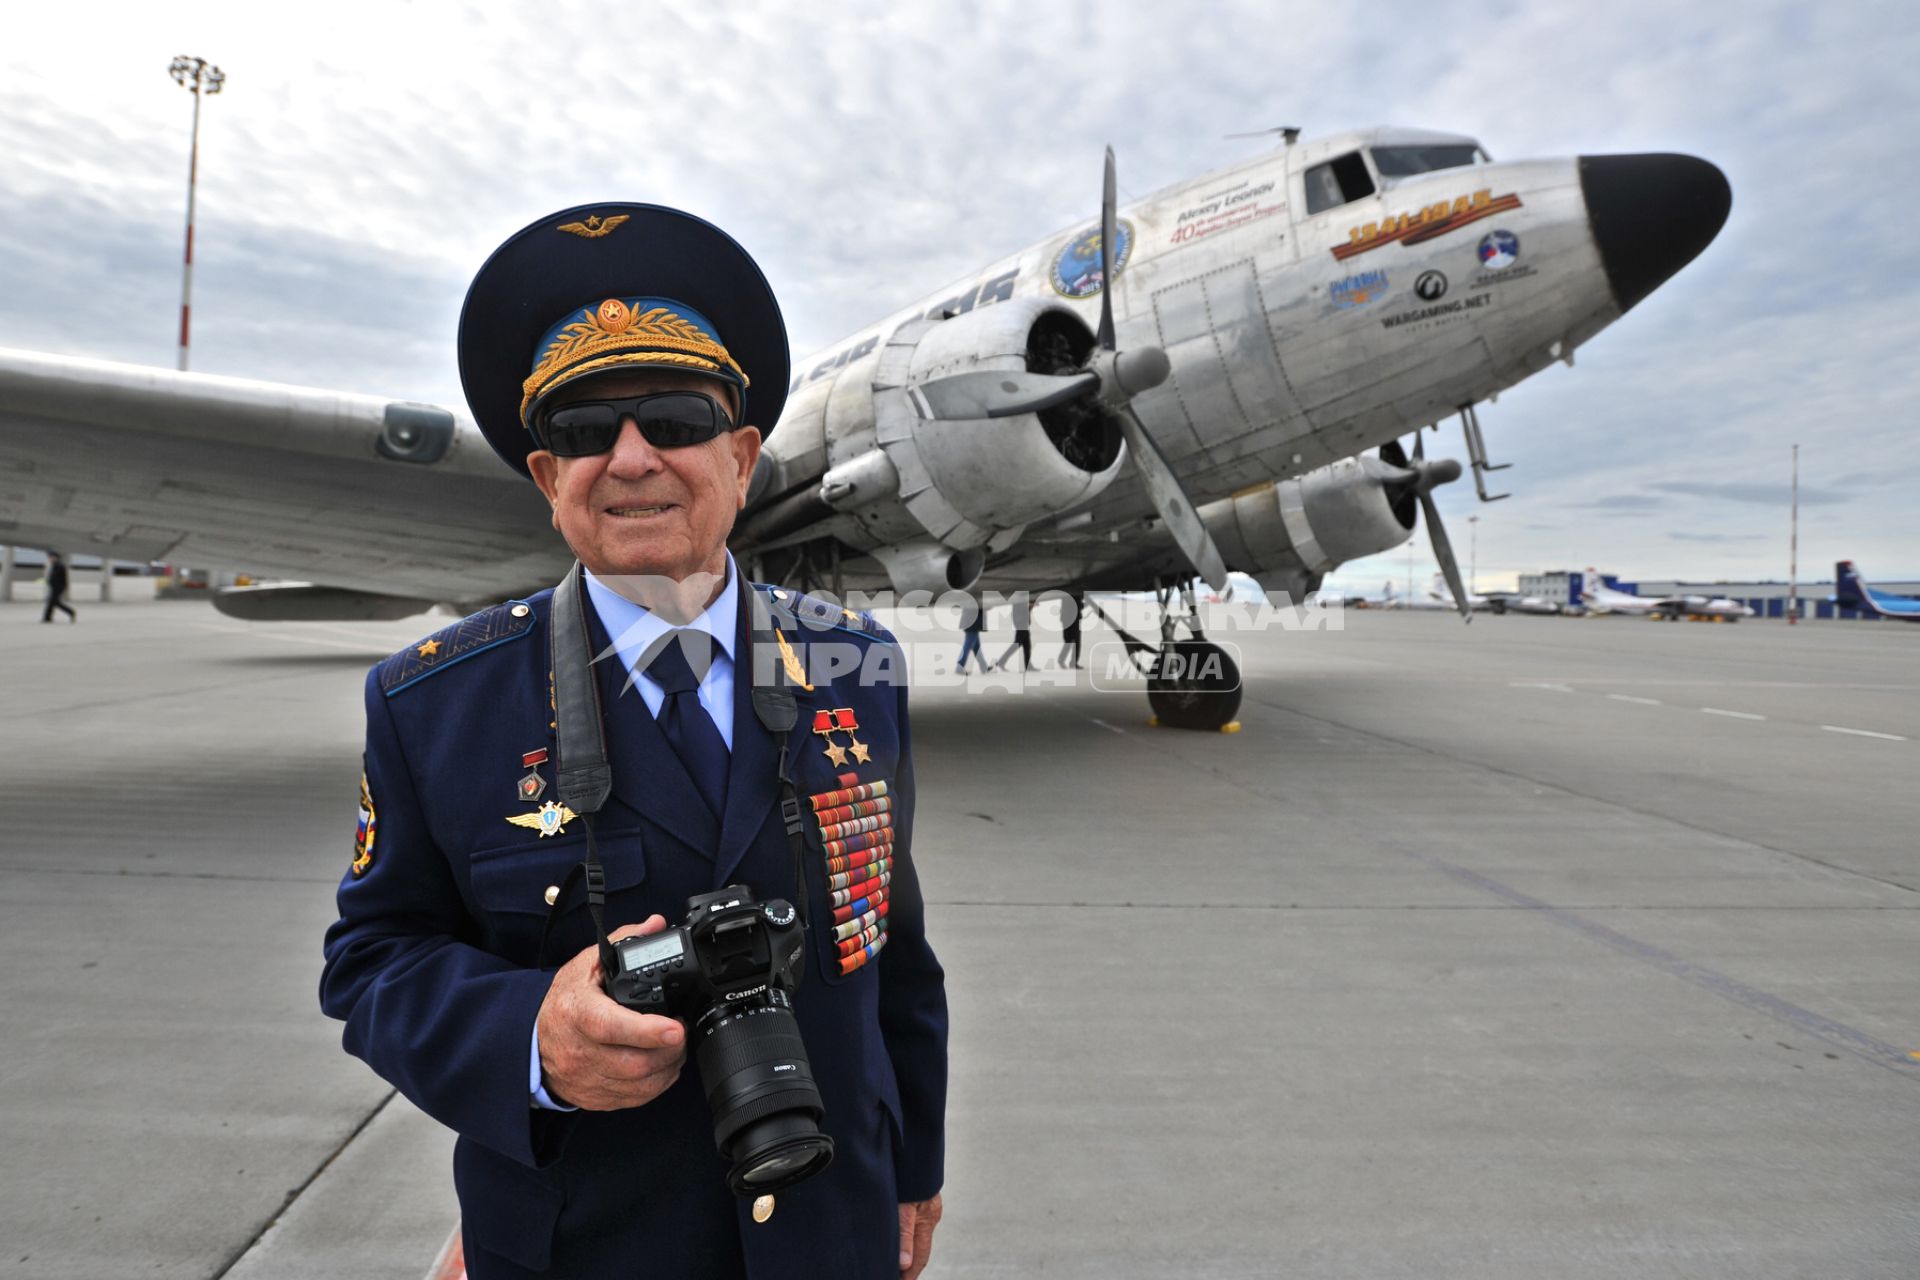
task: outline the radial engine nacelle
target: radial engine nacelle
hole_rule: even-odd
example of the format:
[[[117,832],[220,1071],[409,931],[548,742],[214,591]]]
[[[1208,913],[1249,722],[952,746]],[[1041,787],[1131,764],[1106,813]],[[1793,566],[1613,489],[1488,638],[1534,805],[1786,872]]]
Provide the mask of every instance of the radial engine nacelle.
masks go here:
[[[1346,459],[1291,479],[1274,482],[1200,507],[1198,511],[1231,568],[1251,574],[1268,592],[1284,592],[1297,601],[1318,587],[1325,574],[1345,562],[1403,545],[1415,525],[1418,501],[1408,482],[1408,470],[1369,456]],[[1459,466],[1451,462],[1445,464],[1456,478]]]
[[[1085,370],[1097,342],[1083,321],[1062,305],[1039,299],[1014,299],[954,316],[908,322],[866,358],[849,362],[827,386],[788,411],[758,473],[751,498],[759,507],[735,533],[745,547],[770,546],[826,531],[883,564],[895,590],[970,588],[978,577],[988,552],[1012,545],[1029,522],[1051,518],[1096,496],[1112,483],[1128,457],[1121,429],[1093,392],[1098,379]],[[1025,386],[1082,380],[1053,404],[993,417],[983,402],[977,415],[929,407],[925,388],[995,373]],[[988,388],[1002,400],[1000,382]]]
[[[1062,306],[1037,299],[1018,299],[948,319],[918,322],[901,328],[881,351],[873,380],[876,443],[898,474],[900,502],[929,536],[953,548],[971,548],[1088,500],[1107,487],[1119,471],[1125,452],[1119,429],[1092,399],[1081,397],[1039,411],[998,418],[927,418],[911,399],[917,388],[953,374],[979,371],[1052,374],[1078,372],[1095,342],[1082,320]]]

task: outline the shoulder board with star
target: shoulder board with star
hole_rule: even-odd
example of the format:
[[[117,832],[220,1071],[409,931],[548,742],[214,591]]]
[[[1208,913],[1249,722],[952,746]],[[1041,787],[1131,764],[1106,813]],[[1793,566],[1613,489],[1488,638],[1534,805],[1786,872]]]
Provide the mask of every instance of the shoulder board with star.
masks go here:
[[[514,599],[477,612],[390,656],[378,665],[377,677],[383,693],[389,697],[443,669],[493,647],[521,638],[532,630],[537,619],[530,603]]]
[[[769,597],[776,618],[790,618],[814,628],[827,627],[866,636],[882,642],[892,642],[893,635],[868,613],[849,609],[790,589],[755,583],[756,589]]]

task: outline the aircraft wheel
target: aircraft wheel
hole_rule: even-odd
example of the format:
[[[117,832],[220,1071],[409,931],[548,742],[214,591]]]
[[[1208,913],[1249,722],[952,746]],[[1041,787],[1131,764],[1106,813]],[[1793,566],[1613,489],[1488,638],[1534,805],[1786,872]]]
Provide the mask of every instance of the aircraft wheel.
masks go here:
[[[1224,649],[1207,641],[1179,640],[1162,648],[1156,674],[1148,683],[1148,699],[1159,723],[1170,727],[1203,730],[1219,730],[1232,721],[1243,697],[1238,666]]]

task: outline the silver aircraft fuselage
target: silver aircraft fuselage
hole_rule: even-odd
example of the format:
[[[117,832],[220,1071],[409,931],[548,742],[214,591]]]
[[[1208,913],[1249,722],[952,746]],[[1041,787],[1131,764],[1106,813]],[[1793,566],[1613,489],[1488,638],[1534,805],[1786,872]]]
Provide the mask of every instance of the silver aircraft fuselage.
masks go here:
[[[1470,137],[1382,127],[1300,143],[1159,191],[1120,210],[1122,254],[1113,301],[1119,348],[1158,345],[1172,360],[1172,377],[1131,402],[1197,505],[1325,466],[1450,416],[1564,359],[1697,253],[1725,219],[1724,179],[1709,163],[1682,156],[1576,157],[1494,163]],[[797,365],[791,397],[768,447],[785,488],[871,449],[871,432],[835,433],[834,393],[872,384],[880,347],[904,324],[1026,296],[1064,303],[1095,325],[1100,291],[1072,273],[1097,227],[1091,217],[928,295]],[[1129,469],[1093,499],[1059,513],[1059,520],[1108,532],[1151,519],[1152,509],[1137,474]],[[1086,574],[1088,549],[1052,558],[1028,544],[1017,568],[986,572],[987,585],[1035,586]],[[1374,156],[1421,148],[1471,152],[1475,162],[1397,177],[1383,174]],[[1308,197],[1308,181],[1344,158],[1373,192],[1324,207]]]

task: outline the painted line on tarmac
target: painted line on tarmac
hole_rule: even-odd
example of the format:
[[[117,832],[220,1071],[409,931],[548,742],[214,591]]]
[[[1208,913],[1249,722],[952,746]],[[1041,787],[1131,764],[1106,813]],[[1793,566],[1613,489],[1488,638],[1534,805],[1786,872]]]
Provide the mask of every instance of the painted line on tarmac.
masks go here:
[[[1824,731],[1840,734],[1896,742],[1907,742],[1909,738],[1902,735],[1821,723],[1818,727]],[[1769,718],[1759,714],[1711,707],[1700,707],[1703,713],[1750,721],[1765,721]],[[1636,705],[1653,706],[1665,706],[1661,700],[1639,696],[1608,692],[1604,696],[1609,700]],[[1544,689],[1563,692],[1575,692],[1570,686],[1541,682],[1516,682],[1509,682],[1509,687]]]
[[[1118,735],[1125,736],[1127,731],[1098,718],[1092,717],[1086,717],[1093,723],[1109,731]]]
[[[1823,858],[1751,835],[1724,830],[1693,818],[1684,812],[1669,812],[1641,806],[1624,799],[1577,788],[1516,767],[1507,767],[1468,755],[1452,753],[1437,746],[1305,711],[1295,706],[1250,694],[1247,701],[1296,718],[1440,759],[1465,768],[1522,781],[1533,786],[1584,799],[1623,812],[1818,866],[1842,875],[1863,879],[1908,893],[1920,893],[1920,887]],[[1286,798],[1243,782],[1232,783],[1242,789],[1272,799]]]
[[[1883,740],[1903,742],[1910,740],[1905,736],[1874,731],[1827,724],[1823,724],[1819,726],[1824,731]]]
[[[1664,972],[1767,1017],[1781,1020],[1857,1057],[1910,1078],[1920,1079],[1920,1054],[1899,1049],[1868,1034],[1653,945],[1526,894],[1483,875],[1433,856],[1401,848],[1396,851],[1449,877],[1536,913],[1540,916],[1632,958],[1647,962]]]
[[[352,643],[319,637],[301,636],[244,627],[235,627],[204,623],[193,623],[197,628],[218,633],[257,638],[272,639],[288,643],[305,644],[349,650],[376,658],[380,656],[376,651],[378,642]]]

